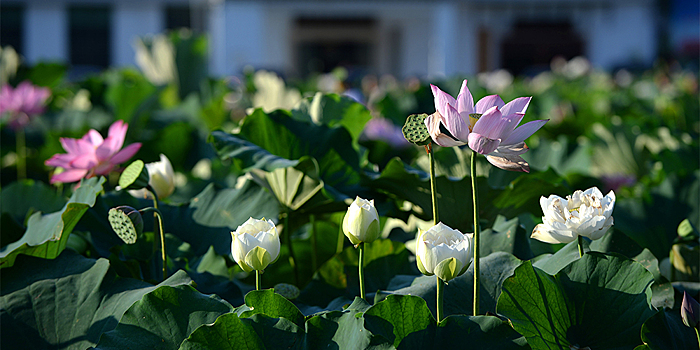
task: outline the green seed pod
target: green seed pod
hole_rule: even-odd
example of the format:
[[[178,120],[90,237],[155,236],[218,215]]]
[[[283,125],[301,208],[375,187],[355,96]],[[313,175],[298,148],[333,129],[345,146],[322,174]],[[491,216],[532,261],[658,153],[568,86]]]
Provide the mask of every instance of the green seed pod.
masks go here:
[[[429,116],[426,114],[413,114],[408,117],[402,129],[403,135],[408,141],[417,145],[428,145],[432,140],[427,127],[425,124],[425,119]]]
[[[147,187],[149,183],[149,174],[147,168],[142,160],[136,160],[126,167],[122,173],[119,179],[119,185],[122,189],[127,190],[137,190],[142,189]]]
[[[110,209],[108,216],[109,223],[117,235],[127,244],[132,244],[136,242],[138,236],[142,235],[143,229],[143,220],[139,211],[129,206],[118,206],[118,207]]]

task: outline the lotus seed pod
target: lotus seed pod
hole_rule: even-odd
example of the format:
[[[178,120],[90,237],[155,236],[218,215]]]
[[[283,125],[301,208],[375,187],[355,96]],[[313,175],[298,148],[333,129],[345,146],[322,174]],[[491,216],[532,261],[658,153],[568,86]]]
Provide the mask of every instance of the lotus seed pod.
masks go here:
[[[117,235],[127,244],[132,244],[136,242],[138,236],[142,234],[143,230],[143,220],[139,211],[134,208],[127,206],[120,206],[110,209],[108,216],[109,223]]]

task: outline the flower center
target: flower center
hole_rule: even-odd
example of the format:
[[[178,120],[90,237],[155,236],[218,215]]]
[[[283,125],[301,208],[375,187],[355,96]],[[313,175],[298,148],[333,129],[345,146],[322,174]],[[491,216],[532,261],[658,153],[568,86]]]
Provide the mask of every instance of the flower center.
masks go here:
[[[469,125],[470,133],[478,120],[482,115],[483,114],[478,113],[472,113],[470,114],[469,115]]]

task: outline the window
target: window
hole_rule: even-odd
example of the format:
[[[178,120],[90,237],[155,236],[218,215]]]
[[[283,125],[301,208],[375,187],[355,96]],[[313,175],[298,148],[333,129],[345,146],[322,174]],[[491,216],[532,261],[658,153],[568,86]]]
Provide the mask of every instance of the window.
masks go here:
[[[182,28],[191,28],[191,14],[189,6],[186,5],[182,6],[167,6],[165,11],[166,13],[166,30],[174,30]]]
[[[73,6],[69,7],[70,62],[76,69],[90,71],[108,67],[110,62],[111,44],[110,25],[111,27],[111,11],[109,7],[103,6]]]
[[[0,46],[4,47],[10,45],[20,54],[23,52],[23,44],[22,40],[23,30],[23,18],[24,8],[19,5],[4,5],[0,5]]]
[[[502,67],[516,75],[534,73],[548,69],[551,61],[554,57],[559,56],[569,59],[583,54],[583,41],[574,30],[570,23],[524,22],[515,24],[509,35],[505,37],[502,43],[501,58]]]
[[[374,59],[375,41],[378,36],[374,19],[368,18],[300,18],[296,20],[295,51],[296,65],[299,73],[303,76],[307,76],[312,73],[326,73],[337,67],[344,67],[351,73],[366,73],[374,67]]]

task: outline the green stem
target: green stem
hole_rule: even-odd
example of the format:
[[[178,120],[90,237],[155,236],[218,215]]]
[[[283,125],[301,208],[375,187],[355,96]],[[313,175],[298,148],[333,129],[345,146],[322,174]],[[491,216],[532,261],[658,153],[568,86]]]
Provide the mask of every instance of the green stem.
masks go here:
[[[312,271],[316,272],[317,268],[317,244],[316,240],[315,219],[315,215],[311,214],[310,216],[311,234],[312,256],[311,255]]]
[[[365,243],[361,241],[358,245],[359,251],[359,255],[358,270],[359,276],[360,294],[360,298],[365,299],[365,295],[364,274],[364,257]]]
[[[582,257],[583,257],[584,253],[583,246],[583,236],[579,235],[578,238],[578,246],[579,256]]]
[[[293,268],[294,276],[296,285],[299,286],[299,278],[298,269],[292,244],[291,235],[291,230],[289,224],[289,220],[290,212],[287,210],[285,218],[284,230],[286,231],[285,237],[285,241],[287,245],[290,254],[289,261]]]
[[[433,224],[436,225],[439,221],[438,210],[437,195],[435,181],[435,164],[433,155],[433,151],[432,144],[429,144],[425,146],[428,152],[429,159],[430,165],[430,180],[432,201],[433,215]]]
[[[700,344],[700,335],[698,327],[697,326],[695,327],[694,328],[698,342],[699,346]]]
[[[256,280],[256,290],[259,291],[262,289],[261,286],[261,271],[259,270],[255,270]]]
[[[154,206],[156,210],[154,213],[154,224],[157,228],[160,234],[162,267],[163,280],[167,279],[167,270],[166,249],[164,237],[163,226],[163,222],[162,217],[158,208],[158,200],[157,195],[154,189],[149,185],[145,188],[152,193]],[[157,229],[154,227],[154,231]]]
[[[473,201],[473,221],[474,225],[473,248],[474,277],[473,290],[473,315],[476,316],[479,314],[479,292],[480,290],[479,285],[480,271],[479,267],[480,245],[480,240],[478,206],[477,177],[476,179],[476,159],[477,153],[473,151],[472,153],[470,171],[472,187]]]
[[[445,284],[440,278],[436,276],[437,282],[437,324],[439,325],[443,318],[443,293]]]
[[[16,162],[17,168],[17,180],[20,181],[26,179],[26,137],[24,129],[20,127],[16,131],[16,146],[17,158]]]

